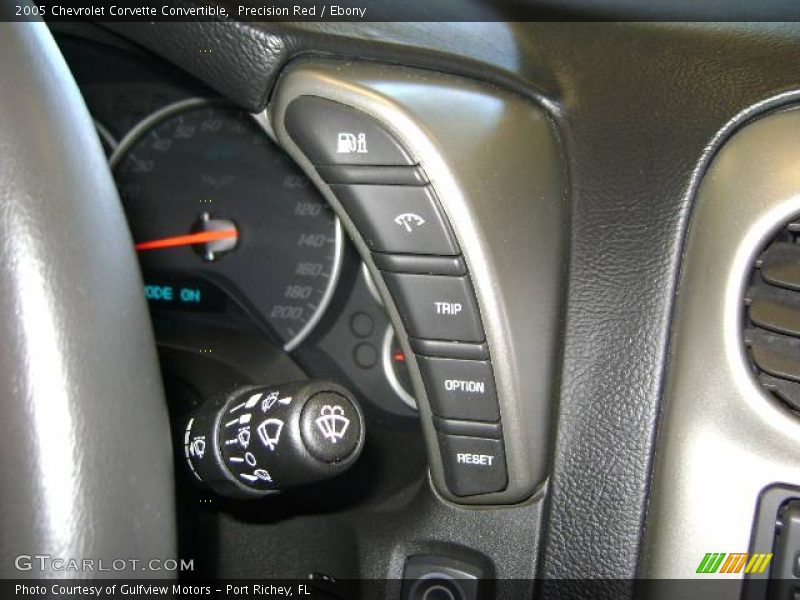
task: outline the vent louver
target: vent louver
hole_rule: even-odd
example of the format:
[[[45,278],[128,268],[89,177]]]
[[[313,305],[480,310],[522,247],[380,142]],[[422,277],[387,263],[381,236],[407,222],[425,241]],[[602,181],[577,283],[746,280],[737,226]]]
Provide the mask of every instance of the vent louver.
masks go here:
[[[758,380],[766,390],[794,411],[800,412],[800,220],[794,220],[784,227],[763,250],[756,261],[745,296],[745,342],[753,370]]]

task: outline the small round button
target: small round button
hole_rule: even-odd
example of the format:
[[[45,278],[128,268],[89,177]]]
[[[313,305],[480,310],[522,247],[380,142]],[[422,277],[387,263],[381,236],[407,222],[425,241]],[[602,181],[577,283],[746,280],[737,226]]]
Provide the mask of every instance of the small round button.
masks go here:
[[[350,328],[353,334],[358,337],[367,337],[372,334],[375,328],[375,323],[373,317],[369,314],[360,310],[359,312],[354,313],[350,320]]]
[[[361,420],[360,415],[350,400],[341,394],[326,391],[315,394],[306,403],[302,410],[300,427],[303,443],[310,454],[322,462],[334,463],[345,459],[357,448],[361,434]]]
[[[443,585],[432,585],[425,590],[422,596],[422,600],[456,600],[456,598],[452,591]]]
[[[378,352],[374,345],[367,342],[361,342],[353,349],[353,359],[360,368],[367,369],[374,367],[378,360]]]
[[[442,573],[431,573],[422,577],[415,581],[410,590],[408,596],[410,600],[465,600],[466,596],[463,590],[459,584],[454,578]]]

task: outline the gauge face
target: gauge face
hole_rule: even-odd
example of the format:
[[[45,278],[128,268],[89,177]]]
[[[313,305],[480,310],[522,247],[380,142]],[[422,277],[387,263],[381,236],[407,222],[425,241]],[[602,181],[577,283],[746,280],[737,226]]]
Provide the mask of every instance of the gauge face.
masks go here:
[[[169,308],[204,309],[204,290],[200,280],[213,283],[246,307],[271,329],[287,350],[294,348],[317,323],[330,298],[341,260],[342,232],[332,210],[301,171],[270,139],[249,114],[220,104],[192,100],[167,107],[142,122],[121,143],[111,162],[145,278],[149,299],[168,300]]]

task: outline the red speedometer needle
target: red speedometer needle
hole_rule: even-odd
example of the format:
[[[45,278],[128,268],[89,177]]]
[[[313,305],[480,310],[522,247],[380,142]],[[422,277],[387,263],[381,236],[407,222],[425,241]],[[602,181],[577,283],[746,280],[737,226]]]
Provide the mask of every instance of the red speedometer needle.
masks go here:
[[[234,228],[220,230],[204,231],[195,233],[168,237],[134,244],[137,251],[168,248],[193,245],[228,239],[234,239],[238,238],[238,231]]]

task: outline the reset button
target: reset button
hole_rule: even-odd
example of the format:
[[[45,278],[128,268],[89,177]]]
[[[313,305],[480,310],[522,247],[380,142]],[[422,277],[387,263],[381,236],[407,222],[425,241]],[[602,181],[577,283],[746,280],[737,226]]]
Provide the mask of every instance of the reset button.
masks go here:
[[[454,496],[467,496],[497,492],[507,488],[507,474],[503,442],[495,439],[452,435],[437,433],[447,486]]]

